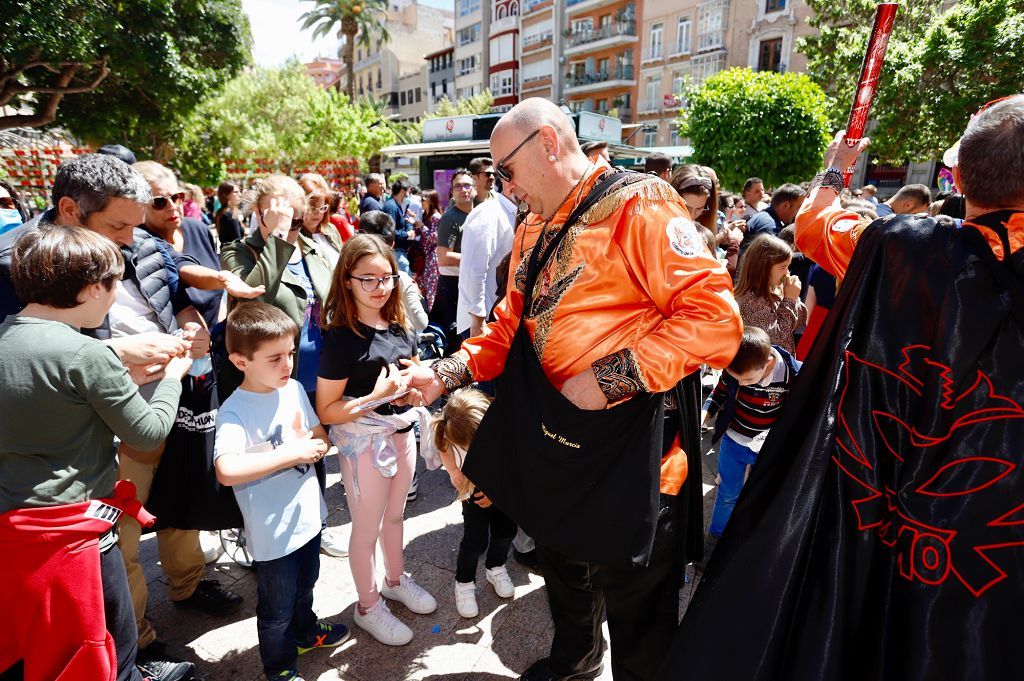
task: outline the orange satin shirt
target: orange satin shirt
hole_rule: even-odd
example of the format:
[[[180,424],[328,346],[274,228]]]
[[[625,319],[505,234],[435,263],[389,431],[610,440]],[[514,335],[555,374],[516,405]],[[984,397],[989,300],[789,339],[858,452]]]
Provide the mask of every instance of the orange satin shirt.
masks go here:
[[[732,360],[742,336],[742,325],[726,267],[712,257],[684,204],[669,184],[652,176],[600,200],[569,233],[538,279],[533,308],[525,320],[542,366],[553,386],[559,389],[570,378],[592,367],[610,403],[640,392],[663,392],[705,363],[721,369]],[[465,362],[473,380],[488,380],[500,375],[524,305],[525,270],[532,250],[542,233],[545,220],[531,214],[513,242],[508,293],[496,309],[496,320],[485,328],[483,335],[466,341],[456,356]],[[686,461],[678,441],[662,462],[662,493],[677,494],[686,476]],[[579,188],[549,222],[549,235],[562,228],[566,219],[609,165],[603,161],[590,168]]]

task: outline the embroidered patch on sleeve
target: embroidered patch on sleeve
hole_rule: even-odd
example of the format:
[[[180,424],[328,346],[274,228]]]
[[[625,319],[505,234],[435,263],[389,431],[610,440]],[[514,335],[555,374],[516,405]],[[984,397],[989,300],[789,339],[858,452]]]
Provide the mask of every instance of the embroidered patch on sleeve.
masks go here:
[[[592,365],[599,384],[609,402],[615,402],[631,396],[638,392],[645,392],[647,389],[635,357],[629,348],[624,348],[612,354],[595,361]]]
[[[706,252],[706,245],[693,222],[687,218],[677,217],[670,220],[666,227],[666,232],[671,249],[681,257],[694,258]]]
[[[435,363],[432,368],[439,379],[444,385],[447,391],[450,392],[473,382],[473,378],[466,362],[460,356],[450,356]]]

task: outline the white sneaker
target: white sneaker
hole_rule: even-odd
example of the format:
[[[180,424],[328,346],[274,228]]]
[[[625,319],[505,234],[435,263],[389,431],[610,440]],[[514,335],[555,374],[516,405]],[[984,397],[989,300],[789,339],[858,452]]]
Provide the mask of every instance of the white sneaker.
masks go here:
[[[341,529],[333,531],[329,530],[323,531],[321,535],[321,551],[326,554],[331,556],[344,558],[348,556],[347,543],[342,540],[341,535]]]
[[[456,581],[454,586],[457,611],[463,618],[473,618],[477,616],[479,611],[475,596],[476,588],[474,582],[462,583]]]
[[[385,645],[398,646],[407,644],[413,639],[413,631],[391,613],[383,599],[379,599],[377,603],[367,610],[366,614],[361,614],[358,605],[355,610],[354,618],[355,624],[367,632],[377,640]]]
[[[413,580],[409,575],[403,574],[400,578],[400,584],[396,587],[389,586],[386,579],[380,593],[387,598],[400,601],[411,611],[418,614],[428,614],[433,612],[437,606],[436,600]]]
[[[506,567],[503,565],[485,571],[485,576],[487,580],[494,588],[497,595],[502,598],[510,598],[514,596],[514,586],[508,574]]]

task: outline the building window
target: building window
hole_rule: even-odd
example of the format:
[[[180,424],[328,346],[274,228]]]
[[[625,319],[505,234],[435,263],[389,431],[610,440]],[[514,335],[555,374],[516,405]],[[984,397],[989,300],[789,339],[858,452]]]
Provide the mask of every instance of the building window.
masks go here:
[[[609,110],[609,103],[607,99],[598,99],[596,103],[596,112],[603,115],[607,115]]]
[[[657,145],[657,137],[658,133],[657,129],[653,130],[644,130],[644,147],[653,147]]]
[[[679,130],[677,126],[674,125],[670,127],[669,142],[669,146],[682,146],[682,139],[680,135]]]
[[[465,16],[480,9],[480,0],[459,0],[458,5],[458,16]]]
[[[422,92],[421,87],[416,87],[415,90],[415,101],[416,103],[420,103],[422,98]]]
[[[689,54],[691,49],[691,21],[689,17],[679,17],[677,24],[677,36],[675,54]]]
[[[458,46],[464,46],[476,42],[480,39],[481,24],[479,22],[468,27],[459,30],[457,34]]]
[[[780,72],[782,59],[782,37],[769,40],[762,40],[759,45],[758,70]]]
[[[645,111],[656,111],[661,109],[662,90],[662,80],[660,74],[649,78],[646,83],[645,99],[642,108]]]
[[[673,71],[672,78],[672,87],[671,94],[679,96],[683,93],[687,80],[687,74],[683,71]]]
[[[463,76],[475,71],[477,67],[477,62],[476,55],[471,55],[470,57],[459,60],[458,70],[456,75]]]
[[[663,42],[664,24],[660,22],[651,25],[649,36],[650,37],[647,58],[653,60],[660,59],[663,55]]]
[[[728,6],[728,0],[711,0],[698,6],[698,51],[718,49],[724,46],[724,32],[725,16]]]
[[[706,55],[699,55],[690,60],[691,72],[691,77],[693,86],[698,86],[708,77],[722,70],[725,65],[725,55],[721,53]]]
[[[765,13],[784,10],[786,5],[786,0],[765,0]]]
[[[400,94],[399,101],[400,106],[405,106],[406,104],[406,93],[403,91],[398,94]]]

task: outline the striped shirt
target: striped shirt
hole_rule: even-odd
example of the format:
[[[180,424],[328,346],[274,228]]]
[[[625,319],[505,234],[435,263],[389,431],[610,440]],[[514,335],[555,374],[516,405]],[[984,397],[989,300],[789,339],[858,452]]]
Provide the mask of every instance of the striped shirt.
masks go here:
[[[718,439],[723,432],[738,444],[746,446],[758,435],[769,430],[778,417],[799,367],[799,363],[787,354],[784,358],[780,348],[773,346],[771,352],[775,359],[775,365],[770,375],[757,384],[741,386],[725,371],[717,386],[705,402],[704,409],[712,417],[722,411],[724,419],[732,415],[728,423],[716,423],[714,441]]]

